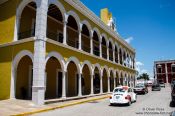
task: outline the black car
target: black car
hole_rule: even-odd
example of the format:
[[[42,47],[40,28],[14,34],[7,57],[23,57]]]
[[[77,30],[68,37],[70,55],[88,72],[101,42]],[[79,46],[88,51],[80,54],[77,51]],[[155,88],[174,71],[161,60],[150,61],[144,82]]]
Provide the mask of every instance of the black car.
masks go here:
[[[148,93],[148,90],[147,85],[143,84],[140,83],[139,85],[138,83],[134,89],[134,93],[139,94],[144,94]]]
[[[158,84],[153,84],[152,87],[152,91],[160,91],[161,89],[160,85],[157,83]]]
[[[175,81],[174,78],[171,82],[171,88],[172,90],[175,84]]]
[[[172,102],[175,103],[175,86],[173,86],[171,94]]]

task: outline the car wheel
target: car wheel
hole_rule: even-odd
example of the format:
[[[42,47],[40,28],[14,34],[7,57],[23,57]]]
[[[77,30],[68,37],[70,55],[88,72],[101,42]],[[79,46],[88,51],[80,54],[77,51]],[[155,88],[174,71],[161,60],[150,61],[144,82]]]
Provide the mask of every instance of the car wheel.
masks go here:
[[[110,106],[113,106],[113,103],[110,103]]]

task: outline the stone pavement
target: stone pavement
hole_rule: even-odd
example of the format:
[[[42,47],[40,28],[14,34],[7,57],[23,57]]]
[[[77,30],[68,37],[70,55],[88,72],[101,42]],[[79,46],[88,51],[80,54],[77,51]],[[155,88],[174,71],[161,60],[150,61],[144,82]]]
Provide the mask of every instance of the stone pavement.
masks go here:
[[[60,102],[59,98],[54,104],[54,100],[48,101],[46,101],[51,103],[49,103],[41,106],[37,106],[32,103],[32,101],[22,100],[13,99],[5,100],[0,101],[0,116],[18,115],[22,116],[23,115],[27,115],[36,113],[41,112],[52,110],[65,107],[70,106],[87,102],[97,100],[103,99],[109,97],[109,94],[103,94],[105,95],[95,96],[88,97],[81,99],[77,99],[77,97],[75,97],[66,101],[63,102],[63,101]]]

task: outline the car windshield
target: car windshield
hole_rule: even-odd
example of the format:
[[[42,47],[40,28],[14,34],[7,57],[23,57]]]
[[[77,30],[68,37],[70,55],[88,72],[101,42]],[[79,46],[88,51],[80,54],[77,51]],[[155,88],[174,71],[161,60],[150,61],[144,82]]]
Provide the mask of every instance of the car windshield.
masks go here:
[[[114,93],[119,92],[120,92],[124,93],[126,90],[122,88],[118,88],[114,90]]]

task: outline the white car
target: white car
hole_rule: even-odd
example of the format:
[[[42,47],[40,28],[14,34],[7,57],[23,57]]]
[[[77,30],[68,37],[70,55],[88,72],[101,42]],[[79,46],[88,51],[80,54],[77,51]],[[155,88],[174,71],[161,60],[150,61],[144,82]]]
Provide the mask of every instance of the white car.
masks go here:
[[[133,91],[133,89],[127,86],[122,86],[120,87],[116,87],[113,91],[112,95],[110,97],[110,105],[119,104],[128,104],[126,105],[130,106],[132,102],[136,102],[137,98],[137,96]]]

